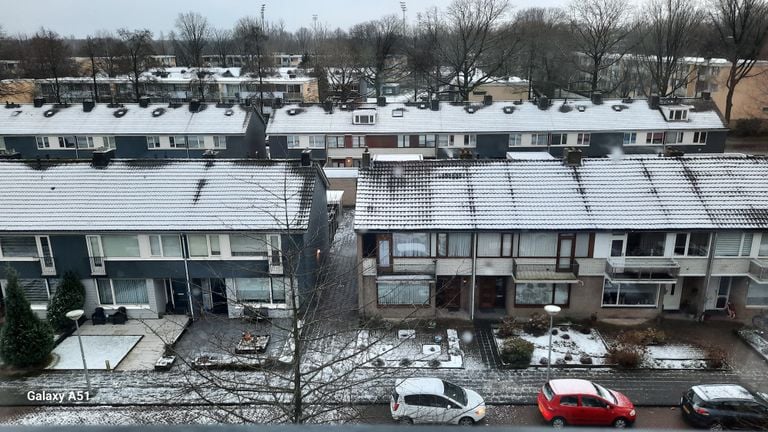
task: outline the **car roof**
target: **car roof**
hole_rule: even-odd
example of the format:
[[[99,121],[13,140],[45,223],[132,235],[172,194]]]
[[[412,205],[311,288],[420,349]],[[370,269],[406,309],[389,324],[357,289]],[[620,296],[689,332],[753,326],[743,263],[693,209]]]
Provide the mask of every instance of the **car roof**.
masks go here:
[[[559,395],[566,394],[579,394],[599,396],[593,383],[587,380],[577,379],[555,379],[549,381],[550,386],[555,394]]]
[[[436,378],[406,378],[408,379],[397,380],[395,388],[398,393],[403,395],[422,394],[444,394],[444,389],[443,380]]]
[[[692,389],[698,396],[707,401],[730,400],[755,401],[755,396],[742,386],[733,384],[707,384],[705,385],[701,385],[693,386]]]

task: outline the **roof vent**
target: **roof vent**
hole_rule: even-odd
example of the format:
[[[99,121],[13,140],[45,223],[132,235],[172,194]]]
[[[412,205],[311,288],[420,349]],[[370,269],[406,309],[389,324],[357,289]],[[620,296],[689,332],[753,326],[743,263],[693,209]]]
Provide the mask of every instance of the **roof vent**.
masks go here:
[[[115,117],[120,118],[122,117],[127,113],[128,109],[124,107],[122,107],[113,112],[113,114]]]
[[[33,106],[37,108],[38,108],[42,107],[45,103],[45,98],[41,97],[35,97],[33,101]]]
[[[52,108],[53,109],[49,109],[44,112],[44,116],[48,118],[52,117],[54,115],[58,112],[58,109]]]
[[[440,108],[440,103],[439,99],[432,99],[430,102],[430,109],[434,111],[438,111]]]
[[[91,112],[95,106],[95,102],[92,100],[84,100],[82,103],[84,112]]]
[[[473,106],[467,106],[466,108],[465,106],[465,111],[470,114],[472,114],[476,112],[477,108]]]
[[[146,108],[149,106],[150,102],[150,98],[146,96],[143,96],[139,98],[139,106],[142,108]]]
[[[302,151],[300,161],[302,167],[308,167],[312,165],[311,161],[312,151],[308,149]]]
[[[515,107],[513,106],[504,106],[503,108],[503,112],[506,114],[511,114],[515,111]]]
[[[232,116],[234,113],[234,112],[231,108],[225,110],[224,115],[230,117],[228,116]]]
[[[567,148],[565,152],[563,161],[566,166],[581,166],[582,162],[582,151],[577,148]]]
[[[580,112],[585,112],[587,107],[584,105],[577,105],[577,110]]]
[[[418,105],[418,109],[426,109],[428,108],[428,104],[425,102],[420,102]]]
[[[634,100],[630,97],[627,97],[622,99],[622,103],[629,104],[633,103]]]
[[[512,103],[515,105],[521,105],[523,104],[523,100],[521,99],[517,100]]]
[[[619,112],[629,108],[628,106],[624,105],[612,105],[612,109],[615,111]]]
[[[292,108],[287,110],[287,114],[291,116],[294,116],[299,114],[303,112],[305,110],[301,108]]]
[[[404,111],[406,111],[402,108],[392,109],[392,117],[403,117],[404,115]]]
[[[152,111],[152,116],[154,117],[158,117],[164,114],[166,110],[163,108],[162,107],[158,107]]]

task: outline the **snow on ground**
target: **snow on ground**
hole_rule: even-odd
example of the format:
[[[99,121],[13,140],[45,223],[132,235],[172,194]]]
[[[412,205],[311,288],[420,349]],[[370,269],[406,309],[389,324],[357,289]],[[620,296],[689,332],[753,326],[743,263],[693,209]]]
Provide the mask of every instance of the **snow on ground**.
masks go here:
[[[359,330],[357,338],[357,349],[362,351],[358,361],[365,367],[398,367],[421,368],[461,368],[463,364],[463,353],[461,349],[458,333],[455,329],[447,329],[444,335],[438,335],[444,339],[439,343],[425,343],[430,339],[426,336],[434,337],[434,333],[443,333],[439,331],[429,331],[427,335],[423,335],[424,331],[413,331],[413,337],[398,339],[397,330],[388,331],[388,333],[371,335],[368,330]],[[439,366],[434,366],[433,360],[440,361]],[[400,363],[407,360],[407,364]]]
[[[591,356],[593,365],[604,365],[607,351],[604,341],[597,331],[593,329],[589,334],[583,334],[577,330],[564,327],[557,327],[558,334],[552,336],[552,364],[560,364],[581,365],[580,359],[582,355]],[[541,365],[541,359],[548,357],[549,338],[548,334],[537,337],[524,332],[518,332],[521,338],[534,344],[534,351],[531,360],[531,365]],[[505,340],[496,336],[497,347],[501,348]],[[565,359],[568,353],[571,357],[570,361]],[[495,335],[497,330],[493,330]]]
[[[646,351],[643,366],[658,369],[707,369],[707,364],[706,359],[707,355],[702,349],[688,345],[667,344],[663,345],[654,345],[646,347]]]
[[[139,341],[143,336],[81,336],[83,349],[88,369],[106,369],[105,361],[109,361],[110,366],[113,370]],[[70,336],[59,344],[53,351],[55,362],[47,368],[49,369],[62,370],[83,369],[80,347],[76,336]]]

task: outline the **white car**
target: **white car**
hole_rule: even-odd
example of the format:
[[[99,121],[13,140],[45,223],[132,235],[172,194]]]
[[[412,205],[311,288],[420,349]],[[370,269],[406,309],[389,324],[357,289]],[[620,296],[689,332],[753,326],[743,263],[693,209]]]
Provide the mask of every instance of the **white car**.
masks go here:
[[[476,392],[437,378],[409,378],[396,380],[396,385],[392,392],[390,406],[391,414],[394,420],[405,424],[418,423],[443,423],[465,425],[471,425],[482,420],[486,414],[486,407],[483,398]]]

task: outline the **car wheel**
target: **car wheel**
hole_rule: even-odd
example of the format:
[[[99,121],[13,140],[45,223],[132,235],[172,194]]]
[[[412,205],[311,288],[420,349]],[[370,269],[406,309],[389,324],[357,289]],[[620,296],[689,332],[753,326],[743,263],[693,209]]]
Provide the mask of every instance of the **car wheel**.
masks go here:
[[[562,428],[566,426],[566,422],[564,418],[560,417],[555,417],[551,422],[552,426],[555,428]]]
[[[403,417],[398,420],[398,422],[399,424],[404,425],[411,425],[414,423],[412,419],[408,417]]]
[[[462,426],[470,426],[474,424],[474,420],[472,418],[468,417],[463,417],[459,420],[458,424]]]
[[[714,422],[709,425],[709,429],[713,431],[721,431],[724,429],[722,424],[719,422]]]
[[[626,419],[622,418],[618,418],[613,421],[613,427],[616,428],[622,429],[627,427],[628,426],[628,422]]]

